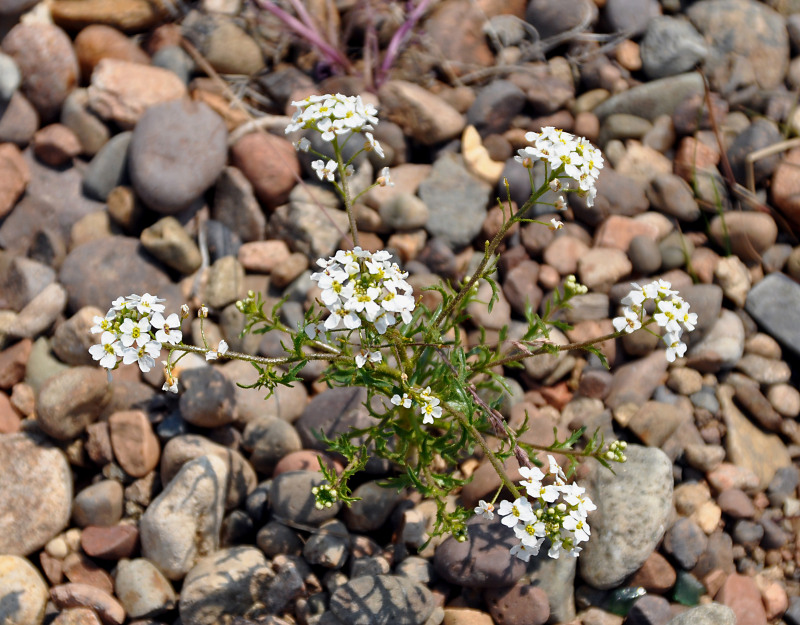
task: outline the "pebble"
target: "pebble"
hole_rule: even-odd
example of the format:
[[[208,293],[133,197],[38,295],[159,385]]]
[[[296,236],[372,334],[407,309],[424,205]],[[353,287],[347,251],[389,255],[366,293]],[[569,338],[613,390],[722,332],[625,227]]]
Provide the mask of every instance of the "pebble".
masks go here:
[[[619,249],[604,247],[596,247],[591,249],[578,260],[578,278],[580,283],[588,287],[590,291],[599,291],[605,293],[615,284],[631,273],[633,267],[626,253]]]
[[[245,271],[236,258],[235,253],[217,259],[209,269],[208,274],[208,280],[205,286],[204,301],[210,308],[219,310],[246,296]]]
[[[349,529],[356,532],[368,532],[377,530],[382,527],[392,513],[395,507],[402,499],[402,494],[393,488],[385,488],[377,481],[368,481],[354,489],[353,496],[360,499],[344,509],[344,518]]]
[[[74,523],[81,528],[91,525],[100,526],[113,526],[121,519],[123,510],[123,489],[120,483],[114,480],[102,480],[84,489],[76,494],[73,504],[72,517]]]
[[[84,83],[89,81],[95,68],[102,59],[109,58],[148,65],[150,60],[147,54],[136,44],[134,40],[127,37],[117,29],[103,24],[93,24],[81,30],[75,38],[74,46]]]
[[[66,33],[57,26],[46,23],[24,23],[15,25],[4,37],[2,43],[3,52],[13,58],[22,73],[22,91],[46,123],[55,120],[66,97],[77,86],[79,70],[77,60],[70,40]]]
[[[727,153],[731,168],[737,180],[748,185],[747,160],[749,155],[760,150],[773,146],[782,140],[782,135],[776,124],[764,118],[760,118],[753,121],[748,127],[738,134],[729,147]],[[772,175],[780,162],[779,154],[773,154],[757,160],[752,163],[753,178],[756,185],[761,185]],[[770,216],[766,213],[757,213],[766,216]]]
[[[635,362],[622,365],[613,375],[612,383],[605,401],[606,405],[613,410],[625,404],[630,403],[641,405],[651,397],[656,387],[660,384],[667,369],[667,363],[662,353],[655,352]]]
[[[725,458],[725,450],[721,446],[715,445],[708,445],[690,444],[684,449],[685,458],[689,465],[705,473],[712,471],[722,463]]]
[[[227,154],[227,133],[223,120],[204,104],[182,99],[155,105],[148,108],[136,125],[130,144],[129,155],[129,170],[134,189],[145,204],[160,214],[173,214],[181,211],[194,201],[212,184],[225,166]]]
[[[168,215],[142,231],[140,238],[142,245],[148,252],[167,266],[183,275],[191,275],[198,269],[202,263],[201,253],[197,245],[178,220]]]
[[[724,295],[738,307],[742,308],[745,304],[747,296],[751,287],[751,278],[748,269],[738,256],[728,256],[720,259],[717,264],[714,270],[714,275],[717,281],[723,290]]]
[[[542,299],[543,295],[542,289],[536,284],[539,273],[539,265],[534,261],[526,259],[506,273],[502,286],[503,292],[512,310],[518,314],[523,314],[529,305],[533,310],[537,310]]]
[[[445,241],[454,249],[458,249],[468,244],[480,231],[486,215],[490,189],[489,185],[473,177],[463,166],[458,158],[451,154],[445,154],[437,159],[428,178],[421,183],[419,189],[419,196],[430,212],[426,227],[430,235]]]
[[[587,488],[599,509],[594,521],[592,539],[585,546],[580,558],[579,565],[583,579],[595,588],[603,589],[615,587],[626,577],[641,567],[653,551],[666,530],[672,507],[672,463],[661,450],[629,445],[626,453],[628,462],[615,470],[616,476],[594,467]]]
[[[275,519],[310,525],[317,525],[337,515],[341,505],[338,501],[330,507],[320,510],[315,507],[315,498],[310,489],[326,482],[319,471],[289,471],[281,474],[273,479],[270,491],[269,499]]]
[[[88,196],[101,201],[106,201],[114,188],[129,184],[128,167],[128,154],[132,133],[129,131],[116,134],[100,148],[90,162],[84,173],[83,184],[83,190]]]
[[[139,534],[136,525],[119,524],[109,527],[90,526],[85,528],[81,534],[81,547],[88,556],[115,561],[121,558],[130,557],[136,548]]]
[[[123,625],[126,615],[123,607],[111,594],[93,586],[79,583],[68,583],[52,587],[50,591],[50,598],[58,609],[81,607],[90,608],[97,613],[104,625]]]
[[[384,224],[394,230],[411,230],[425,227],[429,219],[430,212],[426,204],[421,199],[414,195],[406,193],[400,193],[381,203],[379,207],[379,214]]]
[[[479,90],[474,101],[467,112],[466,117],[466,123],[472,126],[484,137],[493,134],[500,134],[507,130],[512,120],[523,109],[526,100],[525,93],[511,81],[497,78]]]
[[[478,287],[476,295],[476,301],[470,302],[467,306],[467,313],[472,319],[474,324],[478,327],[498,330],[509,324],[511,319],[511,307],[502,290],[497,291],[497,297],[490,313],[484,302],[488,302],[492,296],[492,287],[488,282],[482,281]]]
[[[583,208],[584,200],[580,204],[580,209],[577,202],[571,204],[581,219],[591,225],[597,225],[602,217],[612,214],[631,216],[637,215],[647,210],[649,205],[646,195],[647,181],[619,173],[611,169],[605,169],[596,182],[597,196],[594,208]]]
[[[764,330],[768,334],[779,341],[786,348],[800,355],[800,349],[795,341],[800,339],[797,335],[796,324],[792,324],[782,311],[791,310],[795,303],[800,302],[800,286],[782,273],[774,273],[767,276],[753,287],[748,295],[745,309]]]
[[[653,595],[649,595],[640,598],[633,604],[626,618],[627,625],[665,625],[672,617],[670,602],[663,597]]]
[[[76,31],[95,23],[102,23],[119,29],[124,32],[131,31],[140,32],[154,27],[163,20],[163,15],[158,8],[143,0],[103,0],[99,2],[77,2],[56,0],[51,8],[52,17],[55,22],[70,30]]]
[[[129,617],[136,618],[154,616],[173,609],[176,604],[176,595],[171,584],[157,568],[149,560],[142,558],[131,560],[121,560],[117,565],[116,570],[114,591]]]
[[[17,338],[34,338],[52,327],[54,323],[67,306],[67,294],[63,287],[55,282],[47,286],[30,301],[19,313],[14,322],[8,329],[8,335]]]
[[[205,15],[198,11],[191,11],[182,24],[184,36],[195,45],[208,63],[219,73],[251,76],[260,72],[265,66],[264,59],[258,43],[245,31],[236,24],[231,17],[224,15]]]
[[[41,575],[33,565],[25,558],[14,555],[0,555],[0,621],[12,625],[40,625],[44,618],[48,594],[48,587]]]
[[[380,89],[378,93],[381,104],[381,112],[386,118],[400,126],[406,134],[424,145],[434,145],[457,137],[465,127],[466,121],[460,113],[442,99],[419,85],[401,80],[389,80]]]
[[[450,536],[437,547],[433,562],[436,572],[449,583],[470,588],[494,588],[507,587],[516,583],[523,575],[526,567],[523,561],[510,554],[510,549],[513,543],[507,528],[501,525],[497,517],[492,522],[476,516],[467,520],[468,541],[460,542]]]
[[[368,576],[353,579],[340,586],[331,595],[330,608],[334,615],[345,625],[423,625],[434,611],[435,604],[433,596],[427,588],[405,577],[386,575],[379,575],[374,577]]]
[[[346,527],[340,520],[330,520],[321,524],[319,530],[310,535],[303,548],[303,557],[308,564],[321,566],[328,569],[341,569],[350,554],[350,546],[351,538]]]
[[[752,577],[733,573],[726,578],[720,590],[716,596],[717,601],[730,608],[735,615],[737,625],[764,625],[768,622],[761,598],[761,594]]]
[[[739,410],[733,402],[734,390],[728,385],[722,384],[718,389],[717,394],[720,401],[722,413],[727,428],[726,447],[728,458],[739,467],[750,469],[757,476],[761,489],[766,488],[779,468],[792,465],[788,450],[778,436],[764,433],[747,419]]]
[[[300,451],[302,447],[300,437],[290,423],[274,416],[263,416],[249,421],[245,427],[243,434],[242,446],[251,453],[250,462],[257,471],[264,474],[270,474],[278,462],[289,453]]]
[[[273,558],[278,555],[301,555],[303,551],[303,542],[294,530],[291,529],[282,523],[275,521],[270,521],[263,526],[258,532],[256,539],[256,543],[268,558]]]
[[[8,104],[3,107],[0,117],[0,142],[10,142],[22,147],[28,144],[39,127],[39,116],[36,110],[30,102],[20,91],[15,91]]]
[[[69,582],[84,584],[95,587],[105,592],[109,593],[113,593],[113,581],[110,574],[103,569],[87,556],[79,552],[73,552],[66,556],[62,562],[64,575]]]
[[[231,478],[226,484],[225,505],[226,509],[234,509],[240,506],[247,497],[255,488],[258,482],[255,472],[239,451],[215,443],[205,437],[194,434],[184,434],[170,439],[162,450],[160,471],[162,483],[169,483],[186,463],[206,455],[212,455],[222,460],[228,468]]]
[[[724,369],[729,369],[736,365],[742,356],[744,348],[744,329],[741,319],[733,312],[723,308],[718,318],[700,341],[691,346],[687,353],[686,364],[702,372],[714,372]]]
[[[81,153],[88,156],[94,156],[110,138],[110,130],[100,119],[88,110],[88,93],[85,89],[79,88],[72,91],[67,97],[62,106],[60,118],[60,123],[72,130],[81,145]]]
[[[90,608],[77,607],[63,610],[52,620],[52,625],[102,625],[102,622],[96,612]]]
[[[442,59],[459,59],[469,67],[485,68],[493,65],[494,59],[483,31],[483,27],[487,19],[500,10],[482,9],[464,0],[439,5],[426,20],[426,30],[440,48]],[[414,64],[411,73],[412,80],[417,77],[420,69],[419,64]],[[463,73],[467,68],[453,68],[457,75]],[[514,12],[521,15],[521,8]],[[514,2],[518,7],[520,2]]]
[[[658,79],[676,75],[690,71],[708,55],[708,47],[702,37],[688,21],[670,16],[657,16],[650,19],[641,43],[642,68],[649,79]]]
[[[702,78],[694,72],[690,72],[642,84],[612,96],[597,106],[593,111],[601,120],[613,113],[624,113],[644,116],[651,121],[662,115],[671,115],[679,104],[693,95],[703,93],[703,85]]]
[[[78,138],[72,130],[61,124],[55,123],[47,126],[36,132],[33,138],[33,148],[36,155],[42,162],[55,167],[65,165],[81,153],[82,147]]]
[[[180,409],[182,418],[195,426],[210,428],[226,425],[235,419],[235,396],[234,385],[221,373],[213,367],[205,367],[184,372],[180,379],[185,386],[185,390],[180,399]]]
[[[737,363],[736,368],[742,371],[749,377],[759,383],[764,385],[784,383],[789,381],[791,374],[791,370],[789,366],[785,361],[781,360],[765,358],[754,354],[745,354]]]
[[[548,596],[541,588],[524,583],[520,583],[507,588],[490,589],[485,592],[484,597],[496,625],[542,625],[547,622],[550,615]]]
[[[179,606],[181,621],[187,625],[212,625],[247,614],[256,602],[263,602],[266,596],[267,582],[272,576],[264,554],[254,547],[242,546],[219,550],[199,560],[185,578],[180,595]]]
[[[734,85],[741,86],[755,84],[764,89],[771,89],[782,83],[788,69],[789,43],[783,18],[771,8],[753,0],[701,0],[687,9],[686,15],[711,47],[704,66],[714,91],[723,92]],[[745,59],[737,66],[735,59]],[[727,19],[718,20],[719,15],[725,15]]]
[[[555,2],[551,0],[534,0],[528,3],[524,19],[535,28],[541,39],[546,39],[577,27],[585,21],[592,22],[596,16],[597,10],[593,3],[583,0],[569,0],[565,2]]]
[[[726,212],[724,216],[718,216],[712,219],[709,229],[710,236],[718,246],[724,249],[727,241],[729,241],[731,252],[743,260],[750,261],[760,260],[763,253],[775,243],[778,231],[776,224],[772,217],[766,213],[756,212]]]
[[[327,258],[333,255],[338,248],[338,244],[342,236],[349,228],[349,222],[345,211],[334,208],[328,208],[328,204],[322,203],[327,209],[323,214],[318,205],[307,200],[302,191],[294,196],[301,199],[291,200],[289,204],[278,207],[270,218],[269,228],[273,237],[292,242],[293,250],[307,255],[310,261],[314,262],[321,257]]]
[[[10,212],[30,181],[30,174],[29,169],[19,149],[12,143],[2,143],[0,147],[0,219]]]
[[[98,367],[73,367],[51,377],[42,385],[37,397],[37,410],[39,423],[43,431],[57,440],[67,441],[79,436],[89,424],[97,420],[112,396],[105,371]]]
[[[663,546],[667,554],[671,555],[678,564],[685,570],[690,570],[696,565],[699,558],[707,550],[708,540],[706,535],[698,524],[690,518],[679,518],[669,529],[665,534]]]
[[[261,242],[264,238],[266,230],[266,218],[256,198],[252,185],[241,171],[234,167],[225,167],[216,182],[214,201],[212,207],[212,218],[224,224],[244,242]]]
[[[240,170],[251,184],[258,199],[269,209],[273,209],[287,200],[300,175],[300,165],[294,146],[284,138],[262,132],[246,134],[231,147],[231,164]],[[319,210],[315,205],[315,210]]]
[[[767,392],[767,398],[772,406],[780,415],[790,418],[796,418],[800,413],[800,392],[794,387],[785,383],[772,384]]]
[[[20,86],[22,78],[19,68],[13,58],[0,52],[0,104],[6,105]]]
[[[143,477],[152,471],[158,464],[160,456],[160,447],[159,442],[145,413],[141,411],[132,410],[116,412],[109,417],[108,423],[111,443],[116,460],[128,475],[136,478]]]
[[[715,602],[711,604],[694,607],[671,619],[666,625],[737,625],[737,615],[728,607]]]
[[[182,579],[195,565],[199,560],[217,550],[225,502],[224,492],[230,472],[226,463],[215,456],[207,455],[188,461],[173,479],[166,483],[164,490],[147,508],[139,523],[142,555],[152,562],[171,580]]]

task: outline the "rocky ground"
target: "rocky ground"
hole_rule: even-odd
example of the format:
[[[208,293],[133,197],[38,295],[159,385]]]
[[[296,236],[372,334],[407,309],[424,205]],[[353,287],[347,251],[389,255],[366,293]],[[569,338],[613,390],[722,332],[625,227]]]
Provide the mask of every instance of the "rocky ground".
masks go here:
[[[375,90],[362,60],[342,76],[273,17],[235,0],[153,4],[140,0],[0,0],[0,555],[0,622],[24,625],[260,623],[438,625],[626,624],[800,624],[798,361],[800,354],[800,151],[790,139],[800,131],[800,4],[793,0],[702,0],[683,6],[674,0],[452,0],[434,2],[384,82]],[[526,224],[504,241],[500,266],[501,299],[490,314],[476,306],[465,329],[471,341],[483,327],[490,341],[505,324],[519,336],[526,299],[537,306],[572,272],[590,289],[565,316],[574,328],[554,339],[575,341],[607,333],[632,280],[669,279],[700,316],[685,359],[669,365],[653,337],[639,333],[603,345],[611,370],[581,352],[531,360],[514,377],[505,416],[517,425],[530,414],[529,442],[550,443],[553,431],[585,426],[629,442],[629,462],[614,475],[585,465],[578,474],[600,508],[590,516],[593,536],[579,560],[534,558],[528,566],[511,557],[497,524],[472,520],[469,543],[425,541],[433,503],[379,488],[380,473],[366,476],[355,493],[364,499],[349,509],[315,510],[309,489],[319,482],[317,428],[332,432],[368,421],[362,389],[325,389],[310,365],[299,384],[270,398],[233,384],[254,379],[248,364],[185,359],[178,399],[161,393],[162,372],[120,368],[110,384],[88,355],[91,320],[121,294],[150,292],[165,297],[173,311],[183,302],[210,306],[209,341],[264,355],[280,354],[280,335],[238,337],[243,323],[233,303],[250,289],[289,299],[281,314],[293,326],[313,297],[309,265],[338,248],[348,221],[334,193],[314,183],[309,166],[284,136],[292,99],[325,92],[359,93],[381,110],[376,134],[387,154],[359,163],[354,185],[363,188],[388,164],[396,185],[367,193],[357,211],[364,247],[391,249],[410,273],[415,289],[463,275],[501,219],[495,201],[508,177],[514,202],[526,200],[527,174],[512,158],[528,131],[552,124],[593,140],[607,156],[594,208],[571,194],[563,231]],[[305,3],[357,56],[371,22],[383,49],[403,19],[400,3]],[[459,469],[474,478],[459,496],[469,507],[498,484],[490,467],[473,457]],[[183,327],[199,343],[197,321]]]

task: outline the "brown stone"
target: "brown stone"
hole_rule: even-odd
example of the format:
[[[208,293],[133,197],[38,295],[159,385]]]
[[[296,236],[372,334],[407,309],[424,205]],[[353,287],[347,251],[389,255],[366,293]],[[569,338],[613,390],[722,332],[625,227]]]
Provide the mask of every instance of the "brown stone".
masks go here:
[[[620,215],[612,215],[607,218],[596,232],[595,237],[595,245],[599,247],[615,248],[623,251],[627,251],[631,241],[634,237],[642,235],[652,239],[655,246],[658,235],[658,231],[654,225],[628,217]]]
[[[766,613],[761,598],[761,594],[756,584],[752,578],[738,573],[734,573],[728,576],[716,597],[716,601],[729,607],[735,612],[737,625],[766,625],[767,621]]]
[[[697,171],[703,171],[714,170],[720,159],[720,155],[718,151],[699,141],[692,137],[685,137],[680,143],[674,159],[674,173],[691,183],[694,178]]]
[[[49,7],[53,20],[62,27],[71,30],[78,30],[92,24],[102,24],[114,27],[126,32],[140,32],[148,29],[155,25],[162,17],[159,10],[161,5],[144,0],[55,0]]]
[[[86,553],[91,556],[108,560],[117,560],[131,556],[136,548],[139,532],[135,525],[119,524],[111,527],[88,526],[81,532],[81,546]]]
[[[116,458],[122,468],[130,475],[134,477],[142,477],[150,472],[157,466],[160,455],[160,448],[158,439],[154,433],[145,413],[140,411],[121,411],[113,414],[109,419],[109,429],[111,444]]]
[[[55,123],[44,127],[35,133],[33,140],[33,147],[35,155],[43,162],[52,166],[62,166],[81,153],[82,147],[78,138],[72,130],[61,124]]]
[[[24,190],[30,180],[30,171],[19,149],[13,143],[2,143],[0,147],[0,219],[9,213]]]
[[[550,610],[547,593],[540,588],[527,583],[519,583],[509,588],[491,589],[485,592],[484,596],[496,625],[542,625],[547,622],[550,615]]]
[[[52,621],[51,625],[102,625],[102,622],[95,612],[90,608],[71,608],[63,611]]]
[[[70,553],[63,561],[63,573],[70,582],[90,585],[108,593],[113,593],[113,580],[108,572],[102,568],[88,557],[80,553]]]
[[[109,594],[93,586],[77,583],[70,583],[51,588],[49,596],[58,609],[81,607],[90,608],[96,612],[105,625],[121,625],[125,620],[125,611],[121,604]]]
[[[23,339],[0,352],[0,389],[10,389],[24,378],[27,364],[32,348],[32,341],[29,339]]]
[[[676,579],[676,572],[667,559],[655,550],[648,558],[639,570],[630,577],[627,582],[627,586],[636,587],[640,586],[649,592],[660,593],[664,593],[674,586]]]
[[[253,186],[254,191],[259,200],[269,208],[274,208],[286,201],[291,190],[297,182],[301,173],[299,163],[294,146],[284,138],[262,132],[256,132],[245,135],[231,147],[231,164],[241,170]]]
[[[83,80],[87,83],[95,67],[103,58],[110,58],[149,65],[150,60],[147,54],[131,39],[115,28],[100,24],[92,24],[83,29],[75,38],[74,46]]]
[[[267,241],[255,241],[242,244],[238,253],[238,257],[239,261],[248,272],[269,273],[275,268],[288,261],[291,253],[285,241],[280,240],[271,240]]]
[[[0,392],[0,434],[4,434],[18,432],[21,428],[21,417],[14,408],[6,393]]]

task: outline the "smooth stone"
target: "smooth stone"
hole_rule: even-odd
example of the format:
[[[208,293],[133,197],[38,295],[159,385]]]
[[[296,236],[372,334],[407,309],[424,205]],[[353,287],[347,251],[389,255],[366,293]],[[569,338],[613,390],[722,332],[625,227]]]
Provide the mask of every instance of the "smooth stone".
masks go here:
[[[501,524],[498,517],[491,521],[475,516],[467,520],[468,540],[461,543],[451,536],[435,549],[434,566],[438,574],[449,583],[470,588],[492,588],[505,587],[515,584],[524,574],[526,567],[523,561],[510,554],[510,549],[515,542],[513,533]]]
[[[20,91],[16,91],[8,103],[0,106],[0,141],[13,143],[20,147],[24,147],[30,142],[39,126],[39,117],[38,113],[31,103]]]
[[[650,20],[640,46],[643,70],[650,79],[660,79],[690,71],[708,55],[708,47],[702,37],[692,25],[686,20],[669,16],[657,16]]]
[[[341,502],[336,502],[330,508],[326,507],[320,510],[315,505],[315,498],[311,491],[312,487],[319,486],[326,482],[322,474],[316,471],[292,471],[283,473],[273,479],[270,491],[269,499],[275,519],[310,525],[317,525],[335,516],[341,507]]]
[[[121,484],[114,480],[103,480],[85,488],[76,495],[73,503],[72,518],[74,523],[81,528],[91,525],[98,526],[112,526],[120,521],[123,511],[123,489]]]
[[[0,555],[0,622],[10,625],[40,625],[43,620],[48,597],[48,587],[38,570],[26,559],[15,555]]]
[[[171,580],[181,579],[205,556],[213,553],[218,549],[220,529],[222,524],[225,500],[224,495],[229,472],[227,464],[215,456],[202,456],[186,463],[172,480],[166,484],[163,492],[150,504],[140,520],[140,537],[143,556],[154,563]]]
[[[95,611],[105,625],[123,625],[126,615],[123,607],[110,593],[91,585],[80,583],[68,583],[56,586],[50,589],[50,597],[55,606],[60,609],[80,607],[88,607]]]
[[[614,374],[611,387],[605,401],[607,406],[613,409],[627,403],[641,405],[651,398],[656,387],[660,384],[667,369],[668,363],[661,352],[657,351],[637,361],[620,366]]]
[[[613,588],[629,575],[640,568],[655,549],[666,530],[672,510],[672,463],[662,450],[631,445],[626,450],[627,462],[615,469],[616,476],[599,465],[593,465],[586,489],[598,507],[597,513],[591,518],[592,534],[581,555],[579,564],[582,578],[592,586],[599,589]]]
[[[723,309],[716,321],[701,340],[690,347],[686,355],[686,364],[702,372],[713,372],[733,368],[742,356],[744,348],[745,331],[741,319],[732,311]]]
[[[74,315],[58,325],[51,339],[51,348],[60,361],[70,365],[76,365],[95,366],[95,362],[88,351],[91,346],[96,343],[97,337],[89,332],[94,323],[94,317],[103,315],[104,311],[94,307],[86,307],[77,311]]]
[[[406,134],[425,145],[433,145],[456,137],[464,128],[466,121],[460,113],[441,98],[420,86],[410,82],[399,80],[389,80],[379,90],[382,114],[402,128]]]
[[[532,558],[528,566],[526,577],[530,577],[530,585],[537,587],[545,592],[549,605],[550,621],[567,622],[574,620],[576,614],[574,585],[577,562],[577,558],[565,558],[553,559],[548,557],[544,552],[540,552],[539,556]]]
[[[160,455],[160,445],[147,416],[142,410],[117,411],[111,415],[108,420],[110,440],[116,460],[127,474],[137,478],[142,478],[158,466]]]
[[[779,341],[785,348],[800,356],[800,329],[784,311],[789,310],[796,310],[800,303],[800,285],[783,274],[779,273],[772,273],[756,284],[748,294],[745,309],[763,329],[768,334]]]
[[[128,151],[133,133],[129,131],[120,133],[114,136],[97,151],[84,172],[83,189],[86,194],[97,200],[105,202],[114,188],[120,186],[129,184],[127,168],[128,164]]]
[[[141,232],[140,239],[143,247],[151,254],[170,268],[175,270],[184,275],[190,275],[200,268],[202,261],[202,256],[197,245],[178,220],[168,215]]]
[[[216,184],[214,202],[212,206],[212,218],[224,224],[239,236],[243,242],[261,242],[264,238],[266,227],[266,218],[256,198],[252,185],[241,171],[234,167],[226,167],[219,177]]]
[[[134,129],[129,152],[129,170],[134,189],[139,197],[152,209],[162,214],[174,214],[187,207],[212,185],[225,166],[227,158],[227,132],[223,120],[206,105],[183,99],[152,106],[144,113]]]
[[[679,104],[693,95],[703,93],[703,79],[697,74],[692,72],[648,82],[615,95],[598,105],[593,111],[601,120],[613,113],[624,113],[643,116],[647,119],[652,121],[662,115],[671,115]]]
[[[739,212],[733,211],[714,218],[711,222],[709,233],[718,246],[724,248],[729,241],[731,252],[745,261],[752,261],[759,260],[764,252],[775,243],[778,232],[777,225],[770,215],[759,212]]]
[[[353,492],[353,496],[360,499],[344,509],[344,517],[349,530],[359,532],[366,532],[378,530],[387,520],[396,506],[403,498],[402,494],[395,489],[382,487],[378,481],[369,481],[357,487]]]
[[[766,489],[778,469],[791,466],[791,455],[779,437],[773,434],[765,434],[743,415],[733,401],[735,391],[728,384],[722,384],[716,390],[727,429],[727,433],[725,442],[728,458],[737,465],[751,470],[759,478],[760,489]]]
[[[185,578],[180,595],[179,608],[182,623],[186,625],[213,625],[231,620],[236,616],[243,616],[251,610],[254,603],[261,601],[269,580],[272,576],[264,554],[254,547],[242,546],[220,550],[199,560]]]
[[[419,196],[431,212],[425,227],[432,236],[445,240],[452,248],[460,248],[470,243],[480,231],[486,216],[490,186],[469,174],[458,157],[451,154],[446,154],[437,159],[428,178],[421,183],[419,189]]]
[[[65,100],[61,109],[60,122],[72,130],[80,142],[82,154],[89,156],[93,156],[97,154],[104,144],[108,142],[111,134],[109,128],[95,115],[88,110],[88,94],[86,90],[78,88],[72,91]]]
[[[466,117],[467,124],[474,126],[483,137],[493,134],[501,134],[507,130],[513,118],[521,111],[525,104],[525,93],[516,85],[510,81],[498,78],[479,90],[474,101],[467,112]]]
[[[0,219],[8,214],[12,209],[30,181],[29,169],[19,149],[12,143],[0,145]]]
[[[303,556],[306,562],[314,566],[321,566],[327,569],[341,569],[350,554],[351,537],[343,523],[335,519],[324,522],[320,527],[319,531],[311,534],[303,547]]]
[[[290,423],[273,416],[266,416],[249,421],[243,433],[242,446],[251,452],[250,461],[256,471],[266,474],[270,474],[278,462],[289,453],[296,452],[302,449],[302,444],[299,436]]]
[[[735,613],[728,607],[718,603],[712,603],[712,604],[695,607],[671,619],[666,625],[736,625],[737,622]]]
[[[286,202],[301,173],[298,155],[293,145],[283,137],[261,132],[254,132],[244,136],[231,146],[231,155],[230,164],[240,170],[251,184],[256,197],[269,209],[274,209]],[[314,207],[319,213],[319,207]],[[325,227],[330,227],[329,221]]]
[[[312,263],[321,257],[326,258],[335,254],[340,240],[348,228],[347,212],[323,203],[324,210],[320,210],[320,205],[309,201],[291,199],[289,203],[278,207],[271,215],[269,225],[271,236],[292,242],[291,249],[306,255]]]
[[[2,50],[14,59],[22,73],[22,91],[46,122],[55,121],[66,97],[77,85],[79,72],[77,59],[68,35],[56,25],[47,23],[25,23],[14,26],[2,40]]]
[[[422,625],[433,612],[435,605],[433,596],[426,587],[407,578],[387,575],[357,577],[338,587],[331,595],[330,608],[334,615],[345,625]]]
[[[40,426],[45,433],[58,440],[67,441],[79,436],[89,424],[97,420],[112,396],[105,371],[99,367],[74,367],[57,374],[47,380],[39,391],[37,399],[37,409]]]
[[[692,222],[700,217],[700,210],[691,188],[687,182],[677,175],[671,173],[660,175],[653,179],[647,192],[648,198],[655,208],[665,214],[676,218],[682,221]]]
[[[142,558],[131,560],[122,560],[117,564],[115,579],[115,594],[131,618],[154,616],[173,609],[176,604],[176,594],[171,584],[158,569],[149,560]]]

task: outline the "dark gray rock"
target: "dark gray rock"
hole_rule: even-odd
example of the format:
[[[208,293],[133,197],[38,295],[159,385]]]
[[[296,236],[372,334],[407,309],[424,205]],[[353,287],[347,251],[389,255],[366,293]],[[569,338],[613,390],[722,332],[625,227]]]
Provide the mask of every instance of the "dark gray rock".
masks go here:
[[[658,79],[679,74],[690,71],[707,55],[708,49],[702,37],[692,25],[684,19],[667,16],[659,16],[652,19],[647,26],[645,34],[640,47],[643,69],[650,79]]]
[[[510,81],[500,79],[493,81],[481,89],[478,93],[475,100],[467,113],[467,123],[474,126],[483,137],[491,134],[499,134],[507,130],[511,121],[524,107],[526,99],[525,94],[520,88]]]
[[[613,96],[598,106],[593,111],[601,120],[613,113],[625,113],[642,116],[652,121],[661,115],[671,115],[680,103],[695,94],[702,94],[704,90],[702,78],[699,74],[692,72],[649,82],[629,89]]]
[[[290,471],[277,476],[272,482],[269,499],[274,518],[279,521],[285,521],[310,525],[317,525],[336,516],[341,506],[338,501],[329,508],[318,509],[315,505],[315,496],[310,490],[314,487],[326,483],[322,474],[315,471]]]
[[[787,310],[800,310],[800,284],[792,280],[784,274],[776,272],[768,275],[751,289],[747,297],[745,309],[765,332],[777,340],[787,349],[797,356],[800,356],[800,328],[791,315],[786,314]]]
[[[127,170],[128,158],[128,152],[133,132],[122,132],[111,138],[95,155],[84,172],[83,188],[86,195],[96,200],[105,202],[112,189],[118,186],[129,184],[129,179]]]

